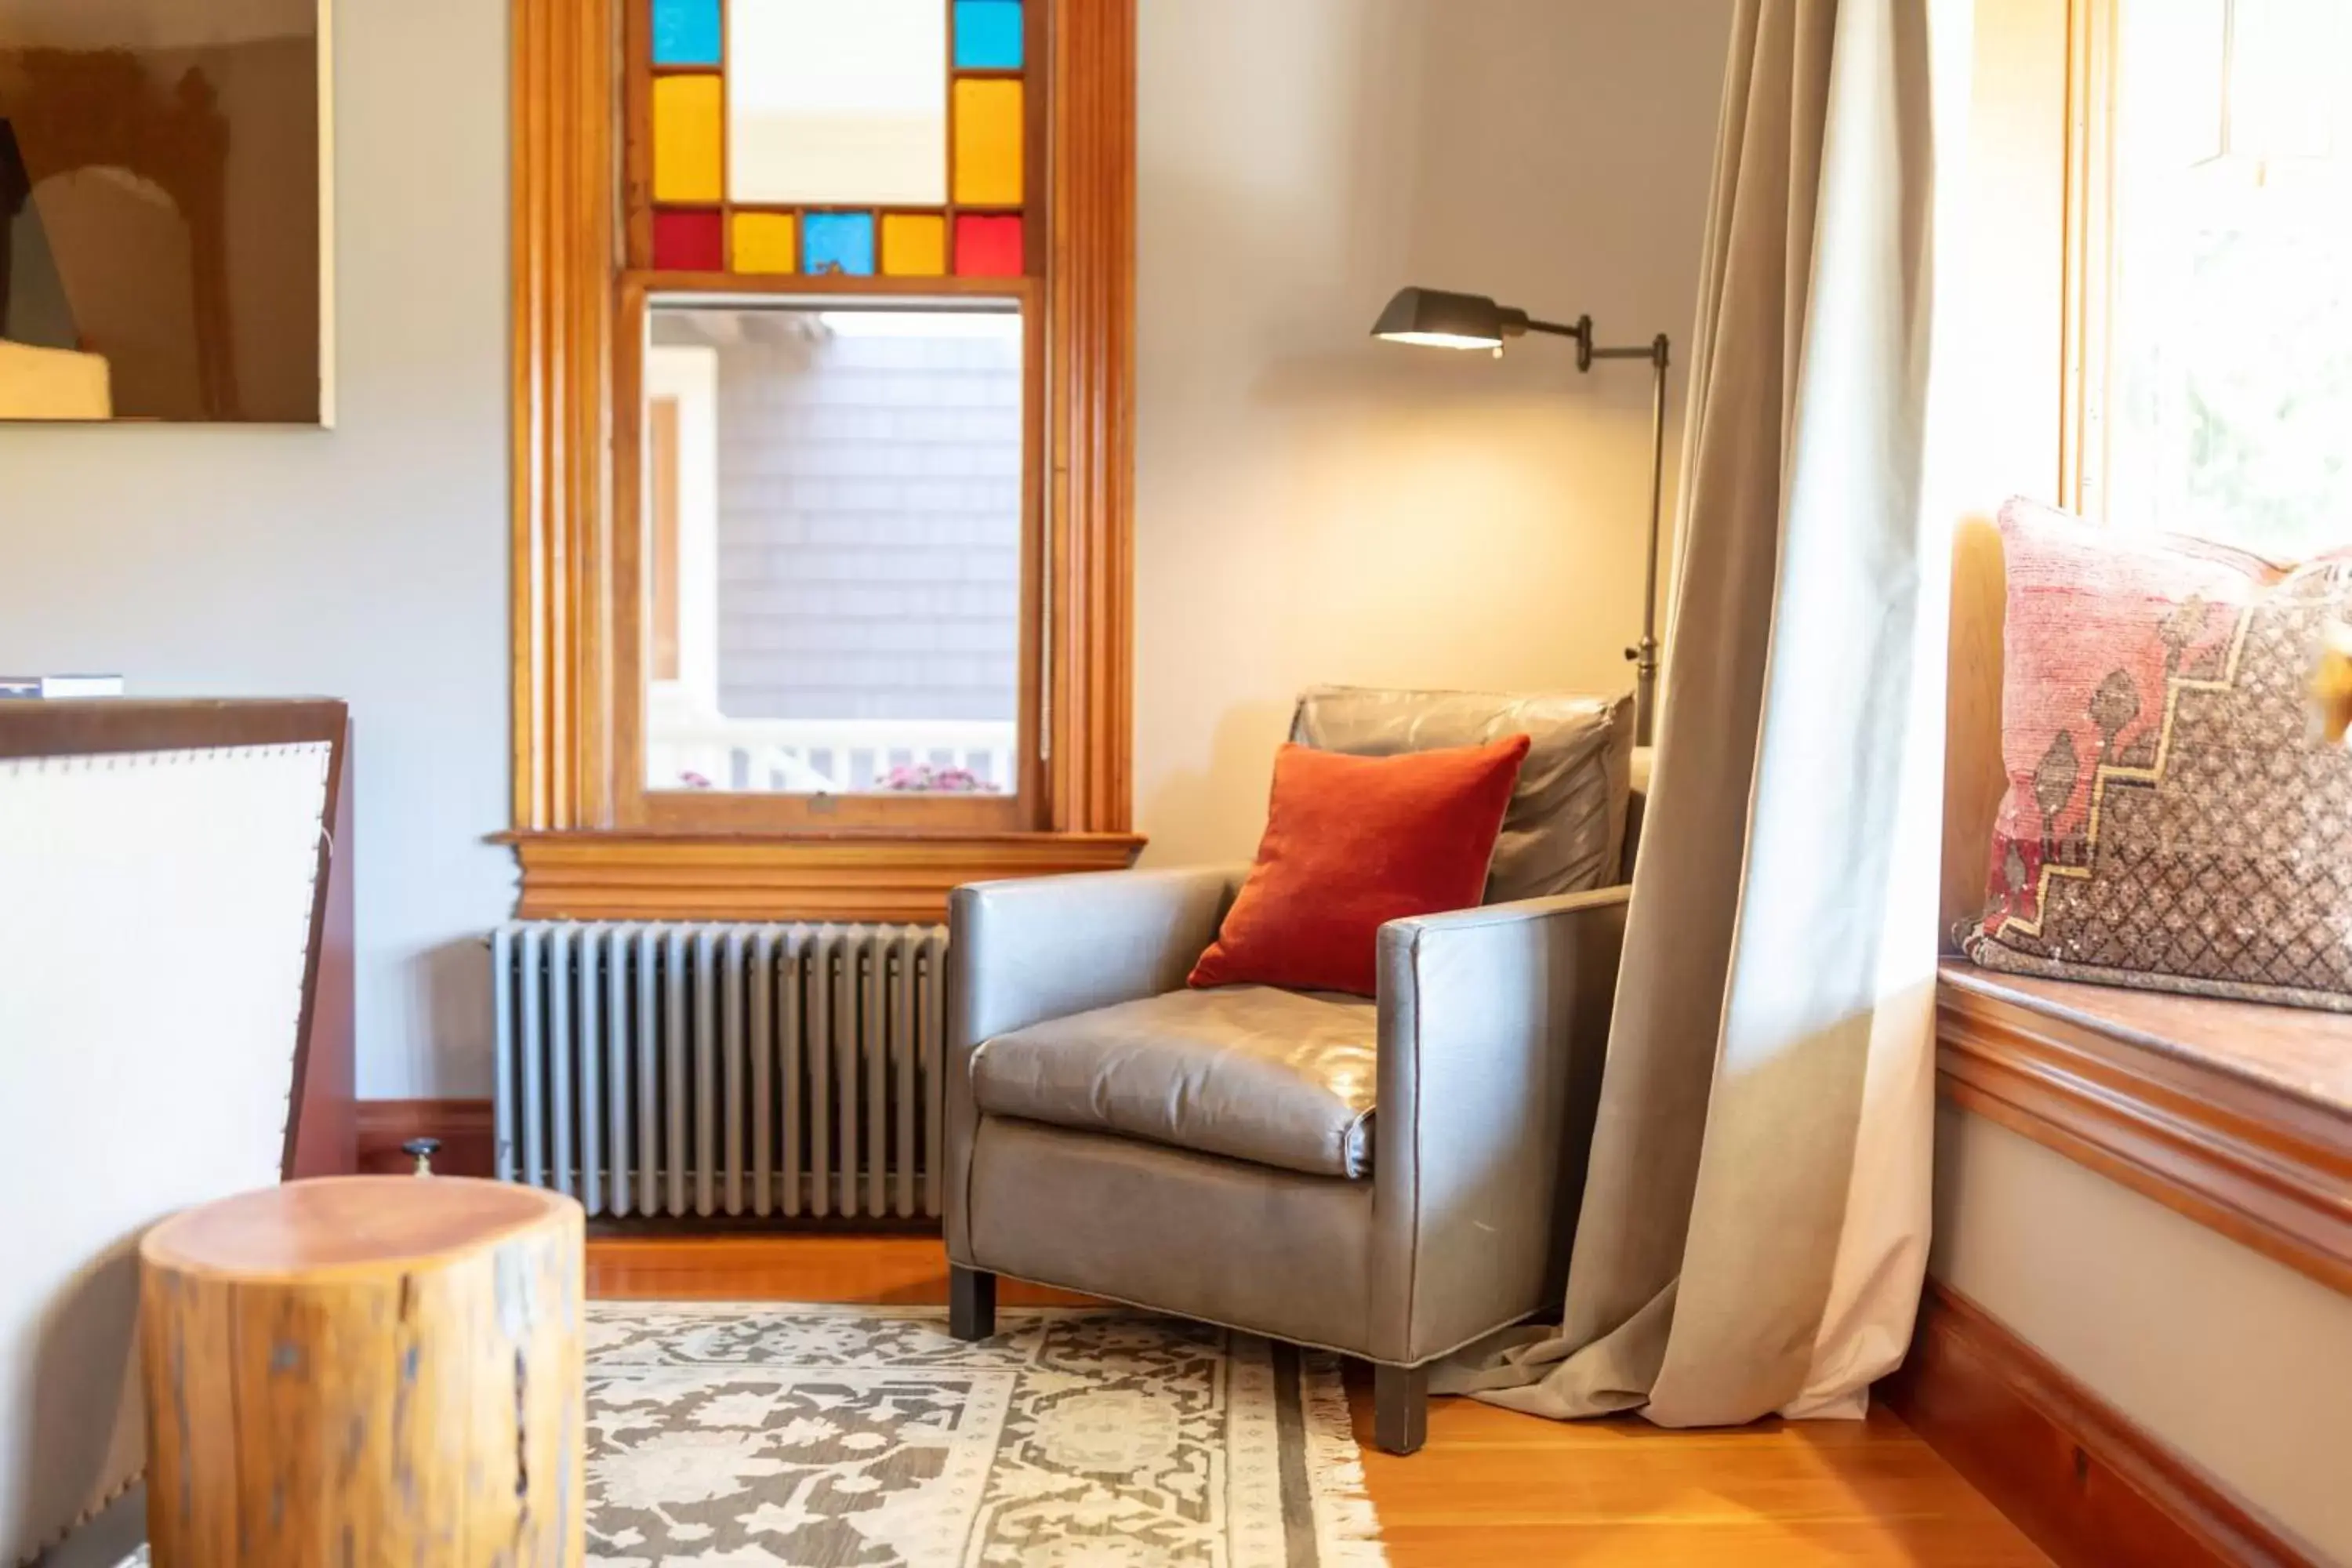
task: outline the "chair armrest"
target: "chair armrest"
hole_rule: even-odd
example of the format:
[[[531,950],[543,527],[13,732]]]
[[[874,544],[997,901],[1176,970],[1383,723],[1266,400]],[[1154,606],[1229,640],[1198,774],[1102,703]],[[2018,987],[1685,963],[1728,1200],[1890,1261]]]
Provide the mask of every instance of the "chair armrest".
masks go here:
[[[1215,935],[1242,870],[1213,868],[1080,874],[965,885],[950,894],[945,1121],[945,1220],[950,1258],[969,1265],[964,1209],[972,1135],[977,1119],[970,1084],[970,1055],[984,1040],[1046,1020],[1178,989]]]
[[[971,884],[953,889],[950,901],[950,1038],[963,1047],[1041,1021],[1181,988],[1192,966],[1213,942],[1241,872],[1223,868],[1079,874]]]
[[[1563,1287],[1568,1244],[1577,1216],[1606,1049],[1630,887],[1619,887],[1390,922],[1380,931],[1378,1107],[1375,1127],[1372,1337],[1383,1358],[1415,1364],[1549,1304]]]

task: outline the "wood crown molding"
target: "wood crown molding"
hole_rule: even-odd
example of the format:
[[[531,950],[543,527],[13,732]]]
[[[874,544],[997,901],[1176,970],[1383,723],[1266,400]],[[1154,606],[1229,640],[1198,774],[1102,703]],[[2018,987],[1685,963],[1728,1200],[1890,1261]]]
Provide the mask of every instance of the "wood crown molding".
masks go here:
[[[524,871],[518,918],[593,920],[863,921],[917,923],[944,922],[950,890],[962,883],[1049,874],[1123,869],[1131,865],[1143,842],[1132,834],[1015,834],[960,837],[802,839],[705,838],[579,833],[509,836]]]
[[[2187,1568],[2190,1565],[2300,1565],[2313,1561],[2279,1531],[2166,1445],[2079,1384],[1958,1291],[1930,1279],[1906,1360],[1876,1391],[1897,1415],[2063,1568],[2101,1568],[2119,1563]]]
[[[1938,1088],[1942,1096],[2339,1291],[2352,1293],[2352,1110],[2327,1106],[2255,1078],[2242,1075],[2011,986],[1960,962],[1944,964],[1937,1000]]]

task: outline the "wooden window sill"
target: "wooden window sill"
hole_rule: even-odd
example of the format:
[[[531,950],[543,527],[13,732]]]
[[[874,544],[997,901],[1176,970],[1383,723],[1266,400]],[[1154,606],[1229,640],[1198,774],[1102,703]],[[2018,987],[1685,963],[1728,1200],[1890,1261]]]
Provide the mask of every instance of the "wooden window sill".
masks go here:
[[[1952,958],[1941,966],[1937,1006],[1938,1085],[1941,1095],[2342,1292],[2352,1294],[2352,1016],[2287,1007],[2179,996],[2000,974]]]
[[[522,876],[517,918],[599,920],[867,921],[930,923],[945,920],[948,892],[965,882],[1060,873],[1125,869],[1146,841],[1132,833],[987,833],[915,836],[846,833],[772,837],[581,832],[518,832],[499,837],[516,850]]]

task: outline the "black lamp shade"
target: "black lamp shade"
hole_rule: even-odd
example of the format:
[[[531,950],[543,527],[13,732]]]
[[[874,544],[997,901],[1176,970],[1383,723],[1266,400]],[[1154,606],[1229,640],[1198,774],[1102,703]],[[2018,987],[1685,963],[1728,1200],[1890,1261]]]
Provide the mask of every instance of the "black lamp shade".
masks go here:
[[[1524,311],[1498,305],[1492,298],[1413,287],[1402,289],[1389,303],[1371,331],[1374,336],[1386,341],[1425,346],[1467,350],[1497,348],[1507,338],[1525,333],[1529,320]]]

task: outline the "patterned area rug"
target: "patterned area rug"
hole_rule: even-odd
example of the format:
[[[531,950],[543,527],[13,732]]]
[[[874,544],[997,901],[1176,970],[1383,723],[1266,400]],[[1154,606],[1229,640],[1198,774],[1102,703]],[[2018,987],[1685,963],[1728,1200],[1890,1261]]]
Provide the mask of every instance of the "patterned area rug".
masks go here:
[[[1204,1326],[1117,1311],[1005,1310],[993,1339],[969,1346],[950,1339],[939,1311],[762,1303],[736,1306],[598,1305],[590,1307],[588,1561],[610,1568],[968,1568],[1015,1564],[1043,1568],[1368,1568],[1383,1563],[1335,1359]]]

